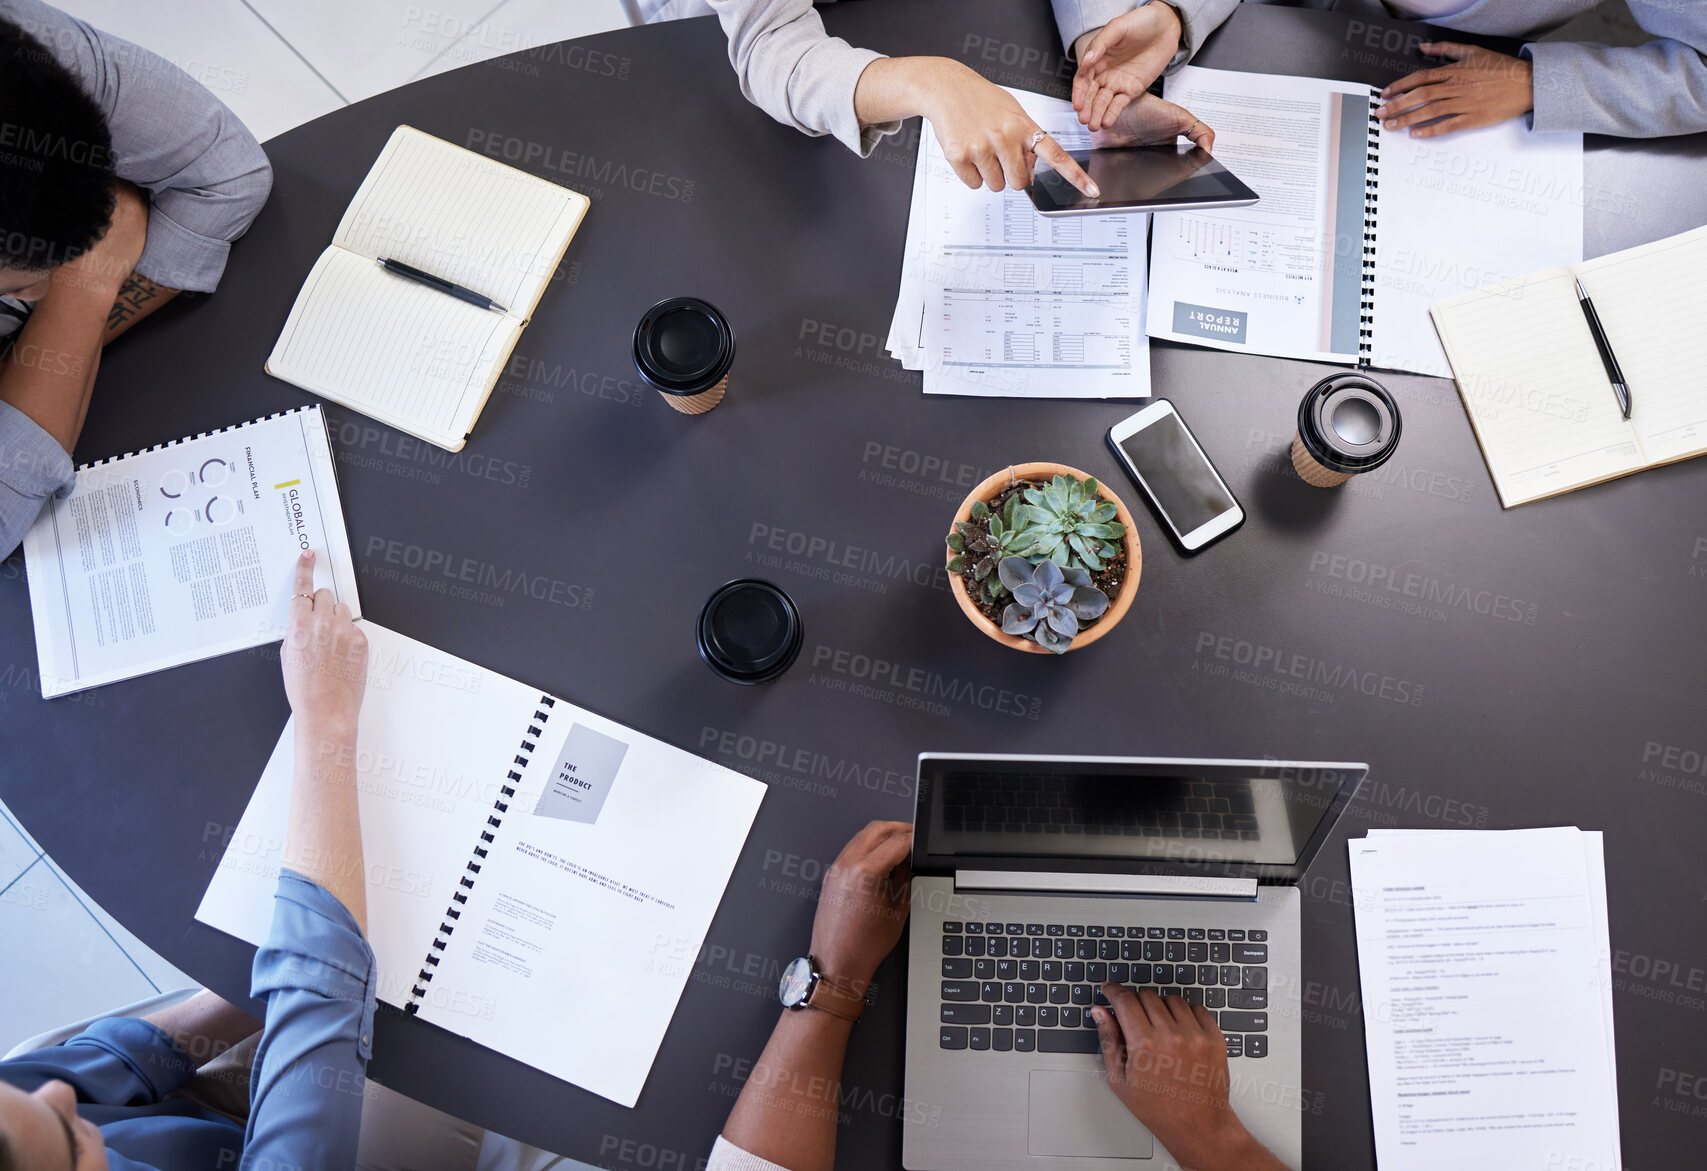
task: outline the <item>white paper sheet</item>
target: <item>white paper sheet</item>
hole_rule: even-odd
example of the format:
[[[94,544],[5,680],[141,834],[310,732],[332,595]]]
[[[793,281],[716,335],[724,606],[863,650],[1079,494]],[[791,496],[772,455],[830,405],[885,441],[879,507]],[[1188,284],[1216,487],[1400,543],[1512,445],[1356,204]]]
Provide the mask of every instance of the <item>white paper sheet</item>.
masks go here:
[[[80,468],[70,497],[51,499],[24,541],[42,694],[48,698],[279,640],[284,633],[296,559],[303,548],[320,550],[314,583],[361,613],[322,410],[317,405]]]
[[[1457,1166],[1496,1166],[1524,1171],[1563,1166],[1615,1168],[1620,1165],[1604,870],[1601,836],[1564,828],[1514,831],[1376,831],[1349,844],[1377,1156],[1384,1171]]]
[[[889,336],[889,350],[906,368],[924,370],[924,392],[962,395],[1049,398],[1145,397],[1149,394],[1148,349],[1142,329],[1147,215],[1123,213],[1062,217],[1040,216],[1023,192],[971,190],[952,172],[928,123],[921,137],[901,285]],[[1088,148],[1089,138],[1067,102],[1010,89],[1035,120],[1068,150]]]
[[[424,1019],[623,1105],[636,1104],[766,789],[758,782],[491,671],[366,621],[370,660],[356,753],[369,935],[378,966],[379,998],[400,1008],[413,1004]],[[287,725],[198,909],[196,919],[258,946],[268,934],[289,809],[294,759],[291,727]]]

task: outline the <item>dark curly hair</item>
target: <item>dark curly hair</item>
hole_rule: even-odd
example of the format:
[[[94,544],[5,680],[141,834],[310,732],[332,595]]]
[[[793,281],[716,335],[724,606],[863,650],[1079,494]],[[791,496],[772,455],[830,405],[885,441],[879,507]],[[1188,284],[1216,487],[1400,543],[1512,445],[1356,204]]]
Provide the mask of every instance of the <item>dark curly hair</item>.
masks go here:
[[[98,105],[43,43],[12,22],[0,18],[0,266],[27,272],[42,272],[68,262],[97,242],[109,227],[115,204],[114,154],[108,124]]]

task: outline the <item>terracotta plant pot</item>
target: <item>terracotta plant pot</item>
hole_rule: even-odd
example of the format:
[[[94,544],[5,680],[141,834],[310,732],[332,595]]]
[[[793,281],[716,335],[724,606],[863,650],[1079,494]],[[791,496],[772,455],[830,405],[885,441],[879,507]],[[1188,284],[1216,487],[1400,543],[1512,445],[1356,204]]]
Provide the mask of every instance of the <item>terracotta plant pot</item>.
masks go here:
[[[1141,549],[1133,517],[1122,500],[1104,483],[1098,480],[1099,496],[1117,506],[1117,520],[1127,529],[1123,540],[1127,561],[1127,572],[1118,596],[1111,599],[1108,611],[1093,624],[1083,629],[1067,651],[1071,653],[1100,639],[1120,621],[1130,607],[1138,587],[1141,569]],[[953,520],[957,522],[969,521],[973,503],[981,500],[987,503],[1015,480],[1046,482],[1059,474],[1082,480],[1090,478],[1089,474],[1069,466],[1051,462],[1034,462],[1012,466],[991,476],[973,489],[963,502]],[[950,572],[950,585],[957,603],[970,621],[992,639],[1020,651],[1048,655],[1053,653],[1027,637],[1006,634],[983,614],[970,598],[961,573]],[[949,549],[946,557],[951,560],[955,554]]]

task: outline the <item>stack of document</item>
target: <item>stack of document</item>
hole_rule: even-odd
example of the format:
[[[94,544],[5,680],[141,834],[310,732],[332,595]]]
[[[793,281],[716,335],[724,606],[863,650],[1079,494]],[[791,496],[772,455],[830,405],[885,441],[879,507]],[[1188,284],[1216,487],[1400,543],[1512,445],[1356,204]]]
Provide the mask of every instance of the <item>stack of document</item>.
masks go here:
[[[1364,1021],[1378,1162],[1383,1171],[1496,1166],[1509,1171],[1621,1166],[1615,1068],[1607,903],[1601,834],[1570,827],[1511,831],[1440,830],[1377,830],[1349,843]]]
[[[1023,191],[970,190],[953,171],[927,121],[920,140],[899,297],[888,338],[888,350],[907,369],[924,371],[924,393],[1029,398],[1143,398],[1150,394],[1148,347],[1143,327],[1148,215],[1135,213],[1041,216]],[[1067,101],[1009,89],[1029,115],[1067,151],[1083,153],[1091,141]]]

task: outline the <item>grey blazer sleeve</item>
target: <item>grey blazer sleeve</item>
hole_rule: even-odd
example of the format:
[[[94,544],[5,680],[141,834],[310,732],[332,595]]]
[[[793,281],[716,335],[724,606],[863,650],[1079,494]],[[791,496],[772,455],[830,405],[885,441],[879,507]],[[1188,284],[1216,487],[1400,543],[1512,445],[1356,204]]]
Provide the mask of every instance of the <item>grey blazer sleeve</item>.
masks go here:
[[[710,0],[728,39],[730,57],[745,97],[778,121],[814,136],[831,135],[864,158],[883,137],[900,129],[899,121],[861,127],[854,112],[854,93],[863,70],[883,54],[849,45],[846,41],[828,35],[810,0]]]
[[[0,0],[0,12],[45,44],[55,57],[75,74],[108,119],[118,176],[149,192],[150,208],[146,242],[135,271],[158,284],[185,291],[212,292],[222,275],[231,241],[242,235],[265,202],[271,186],[271,165],[244,124],[202,85],[163,58],[123,39],[108,35],[37,0]]]
[[[1707,129],[1707,55],[1692,45],[1707,46],[1707,3],[1695,6],[1691,18],[1700,26],[1689,44],[1677,39],[1662,39],[1629,48],[1570,42],[1541,42],[1524,45],[1521,53],[1533,62],[1533,129],[1540,132],[1578,131],[1639,138],[1688,133]]]
[[[1190,61],[1205,40],[1232,12],[1240,0],[1167,0],[1180,16],[1182,24],[1182,41],[1180,50],[1169,63],[1166,71],[1171,71]],[[1052,0],[1055,17],[1066,51],[1071,52],[1078,37],[1139,6],[1134,0]]]
[[[75,472],[72,459],[59,443],[28,416],[8,403],[0,401],[0,561],[9,556],[17,547],[38,516],[49,496],[67,496],[75,485]]]

